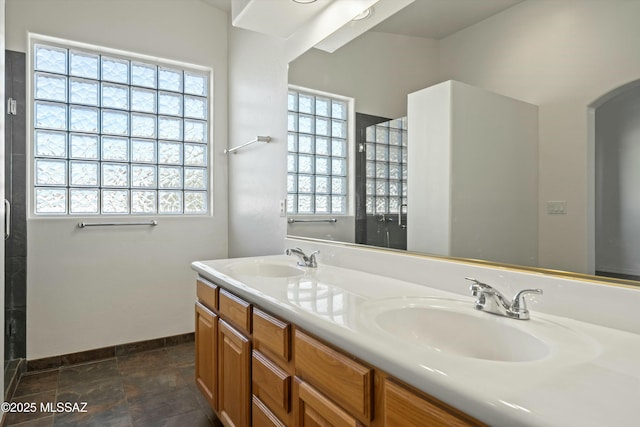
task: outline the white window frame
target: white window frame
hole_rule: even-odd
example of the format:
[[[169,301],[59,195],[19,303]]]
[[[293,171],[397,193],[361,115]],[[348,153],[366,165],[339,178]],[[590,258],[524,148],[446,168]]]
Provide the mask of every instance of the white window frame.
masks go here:
[[[27,110],[27,124],[28,128],[26,141],[27,163],[27,214],[29,219],[47,218],[112,217],[127,218],[139,218],[162,216],[163,218],[176,217],[184,218],[207,217],[212,217],[214,212],[213,151],[214,144],[213,131],[214,74],[212,68],[200,65],[167,59],[85,43],[33,33],[28,33],[29,49],[26,60],[26,66],[28,82],[26,99],[29,103]],[[71,213],[69,196],[67,196],[67,209],[65,213],[36,213],[35,141],[35,82],[34,57],[36,44],[40,44],[72,50],[134,61],[140,61],[158,66],[195,72],[208,75],[207,101],[207,134],[206,150],[206,190],[207,197],[206,212],[190,214],[184,212],[184,199],[183,203],[183,212],[175,213],[161,213],[157,208],[155,213],[131,213],[131,206],[128,213],[103,213],[101,208],[98,213]],[[156,170],[156,186],[151,190],[158,191],[157,174]],[[182,163],[181,168],[190,167]],[[121,187],[130,191],[132,187]],[[68,181],[66,185],[67,191],[70,187]],[[126,164],[131,167],[130,159]],[[184,182],[181,191],[185,191]],[[67,177],[70,175],[67,169]]]
[[[288,91],[292,91],[301,92],[306,94],[334,99],[342,101],[347,104],[347,131],[346,146],[347,174],[346,178],[347,184],[346,200],[347,206],[344,213],[297,213],[289,213],[287,208],[287,215],[290,217],[308,217],[312,216],[319,217],[346,217],[355,215],[355,144],[355,102],[354,98],[328,92],[318,90],[296,85],[288,85]]]

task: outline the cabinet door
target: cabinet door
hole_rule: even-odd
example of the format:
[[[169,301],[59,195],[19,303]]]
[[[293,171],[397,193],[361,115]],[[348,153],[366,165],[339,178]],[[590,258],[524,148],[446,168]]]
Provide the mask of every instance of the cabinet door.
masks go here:
[[[195,368],[196,384],[213,409],[217,410],[217,351],[218,329],[218,319],[216,315],[201,304],[196,302],[195,311],[195,357],[196,355]]]
[[[296,398],[296,426],[301,427],[359,427],[363,425],[355,418],[350,415],[337,405],[331,401],[325,396],[308,384],[296,378],[294,389],[294,393]]]
[[[250,412],[251,396],[250,381],[251,343],[247,338],[220,318],[219,323],[218,372],[219,418],[226,427],[244,427],[250,425]]]

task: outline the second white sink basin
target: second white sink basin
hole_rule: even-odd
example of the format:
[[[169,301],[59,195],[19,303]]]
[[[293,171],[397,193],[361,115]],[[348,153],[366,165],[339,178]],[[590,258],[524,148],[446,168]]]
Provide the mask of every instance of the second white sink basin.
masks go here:
[[[298,267],[287,263],[272,262],[260,260],[252,260],[250,261],[244,261],[233,264],[228,267],[232,274],[235,274],[243,276],[250,276],[272,278],[286,278],[304,275],[305,271],[302,267]]]
[[[364,308],[363,319],[368,318],[373,328],[394,341],[403,341],[410,344],[427,347],[438,352],[470,358],[504,362],[522,362],[538,360],[547,357],[551,351],[550,344],[527,330],[530,321],[510,319],[475,310],[470,302],[432,298],[414,298],[377,301]]]

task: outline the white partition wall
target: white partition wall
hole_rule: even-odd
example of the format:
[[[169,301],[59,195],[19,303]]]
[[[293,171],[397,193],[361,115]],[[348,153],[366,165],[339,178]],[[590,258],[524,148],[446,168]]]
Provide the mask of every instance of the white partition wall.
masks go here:
[[[409,138],[408,250],[458,257],[474,258],[523,265],[537,265],[537,242],[538,118],[536,106],[455,81],[447,81],[409,95],[408,108]]]

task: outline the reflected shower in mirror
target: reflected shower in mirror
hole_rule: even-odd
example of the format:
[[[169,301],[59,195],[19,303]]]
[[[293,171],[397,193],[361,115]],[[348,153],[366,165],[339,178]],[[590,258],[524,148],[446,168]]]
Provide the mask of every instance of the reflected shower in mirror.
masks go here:
[[[356,119],[357,127],[355,158],[356,156],[356,194],[365,194],[364,198],[356,197],[356,243],[396,249],[407,250],[407,216],[408,148],[407,117],[385,121],[367,126],[362,130],[357,124],[375,121],[375,117],[357,114]]]

